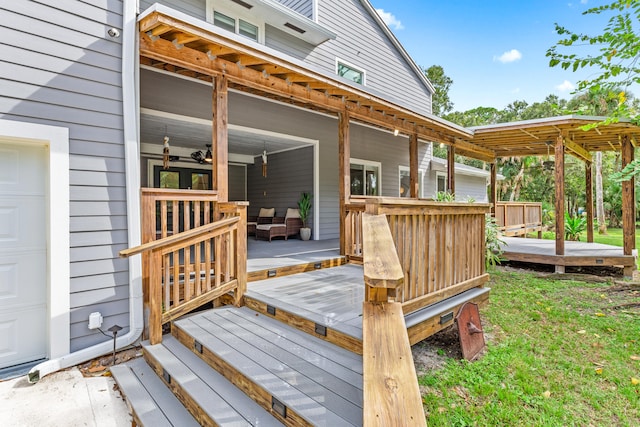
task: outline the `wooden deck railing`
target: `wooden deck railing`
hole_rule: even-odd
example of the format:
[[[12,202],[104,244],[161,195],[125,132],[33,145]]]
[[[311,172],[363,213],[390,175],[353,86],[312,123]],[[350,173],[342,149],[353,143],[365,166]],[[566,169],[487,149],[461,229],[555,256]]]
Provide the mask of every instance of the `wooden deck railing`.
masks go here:
[[[538,238],[542,238],[542,204],[534,202],[497,202],[495,215],[496,223],[502,233],[506,236],[515,236],[522,235],[526,236],[527,233],[534,232],[538,232]]]
[[[367,427],[387,425],[410,426],[426,426],[421,396],[401,304],[390,300],[396,297],[398,289],[404,281],[404,275],[385,216],[365,214],[361,216],[363,231],[363,253],[365,292],[365,300],[363,304],[363,377],[364,381],[363,402],[363,425]]]
[[[120,252],[121,257],[143,254],[143,286],[145,313],[145,329],[152,344],[162,341],[162,325],[233,290],[236,304],[240,304],[246,289],[246,203],[217,203],[215,193],[189,190],[176,191],[172,190],[142,189],[143,220],[143,244]]]
[[[404,275],[404,283],[398,292],[397,301],[402,302],[404,313],[409,313],[431,304],[473,288],[482,286],[489,280],[485,268],[485,214],[489,212],[489,204],[449,203],[397,198],[367,198],[353,200],[347,206],[347,224],[357,224],[349,230],[350,235],[345,236],[345,242],[352,242],[347,248],[347,255],[354,257],[362,256],[356,250],[362,247],[361,219],[363,212],[386,215]]]

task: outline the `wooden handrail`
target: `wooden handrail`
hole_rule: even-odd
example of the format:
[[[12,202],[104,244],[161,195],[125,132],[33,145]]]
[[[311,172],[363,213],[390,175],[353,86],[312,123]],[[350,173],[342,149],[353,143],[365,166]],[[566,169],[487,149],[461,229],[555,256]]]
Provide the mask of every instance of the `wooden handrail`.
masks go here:
[[[142,245],[120,251],[121,258],[142,254],[142,279],[145,320],[145,336],[153,345],[162,341],[162,325],[200,306],[233,291],[234,304],[239,305],[243,303],[246,290],[246,202],[218,202],[216,191],[161,189],[142,188],[141,192],[142,206]]]
[[[363,262],[363,241],[370,233],[363,224],[364,214],[385,215],[390,231],[393,244],[388,246],[395,248],[404,276],[404,283],[398,287],[394,300],[402,303],[405,314],[418,310],[433,302],[465,291],[474,287],[482,287],[489,280],[485,270],[485,217],[490,208],[490,204],[461,202],[450,203],[401,198],[383,197],[352,197],[345,206],[345,253],[351,261]],[[374,288],[367,286],[365,292]],[[393,292],[387,292],[388,297]]]
[[[162,247],[177,244],[182,241],[190,239],[193,237],[210,232],[216,229],[231,225],[240,221],[240,217],[230,217],[201,226],[181,233],[156,240],[135,247],[124,249],[119,252],[120,257],[125,258]]]
[[[364,271],[365,291],[365,300],[372,302],[382,302],[387,301],[389,296],[395,297],[397,288],[404,283],[404,273],[400,264],[391,233],[385,215],[373,215],[365,213],[362,218],[363,238]]]
[[[363,304],[363,378],[364,382],[363,425],[367,427],[390,425],[407,426],[426,426],[424,412],[404,316],[402,304],[388,301],[390,296],[395,296],[395,289],[404,283],[404,275],[385,214],[373,215],[365,213],[362,217],[364,277],[365,283],[365,300]]]

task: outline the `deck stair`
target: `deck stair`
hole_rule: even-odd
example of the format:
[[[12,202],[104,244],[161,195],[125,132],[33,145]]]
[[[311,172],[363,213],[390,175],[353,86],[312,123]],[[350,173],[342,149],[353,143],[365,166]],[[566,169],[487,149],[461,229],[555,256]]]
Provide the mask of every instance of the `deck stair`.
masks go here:
[[[141,368],[139,362],[114,367],[114,376],[131,405],[135,420],[143,425],[189,425],[181,422],[147,422],[139,412],[153,413],[149,399],[135,399],[159,388],[160,383],[164,384],[163,397],[170,388],[198,422],[203,425],[310,425],[343,426],[362,425],[362,360],[360,356],[246,308],[224,307],[192,314],[173,323],[172,336],[165,335],[161,344],[153,345],[144,344],[144,357],[151,368]],[[131,388],[141,381],[135,378],[136,370],[145,369],[145,378],[153,368],[157,374],[153,386]],[[152,398],[156,402],[164,402],[170,399]]]

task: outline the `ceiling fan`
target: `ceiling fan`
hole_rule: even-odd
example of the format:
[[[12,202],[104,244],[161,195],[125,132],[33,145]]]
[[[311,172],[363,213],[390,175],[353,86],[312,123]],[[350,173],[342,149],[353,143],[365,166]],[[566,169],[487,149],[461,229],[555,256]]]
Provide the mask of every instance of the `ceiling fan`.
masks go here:
[[[191,154],[191,158],[197,162],[201,164],[208,163],[212,163],[213,158],[212,160],[211,144],[206,144],[207,150],[205,154],[201,149],[192,153]]]

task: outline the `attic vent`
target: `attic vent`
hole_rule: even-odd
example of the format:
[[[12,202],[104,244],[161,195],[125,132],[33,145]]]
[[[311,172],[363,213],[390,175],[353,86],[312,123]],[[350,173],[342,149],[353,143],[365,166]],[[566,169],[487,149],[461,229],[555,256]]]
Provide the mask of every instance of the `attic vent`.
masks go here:
[[[230,0],[233,2],[248,9],[250,9],[254,6],[241,0]]]
[[[288,22],[287,22],[283,25],[301,34],[304,34],[306,31]],[[234,1],[236,0],[232,0]]]

